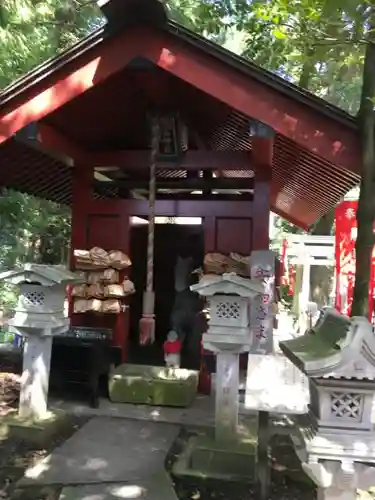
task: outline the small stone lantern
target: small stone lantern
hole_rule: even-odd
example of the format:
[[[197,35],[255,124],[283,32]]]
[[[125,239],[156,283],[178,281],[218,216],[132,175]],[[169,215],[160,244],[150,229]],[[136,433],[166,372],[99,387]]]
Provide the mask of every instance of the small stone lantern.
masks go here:
[[[322,500],[356,500],[356,489],[365,489],[375,484],[375,436],[371,415],[375,392],[375,337],[371,325],[366,318],[359,317],[349,318],[327,307],[322,312],[315,326],[300,337],[280,343],[280,347],[285,355],[308,377],[310,390],[310,406],[306,421],[299,429],[297,435],[292,438],[298,455],[305,471],[318,486],[318,498]]]
[[[239,354],[250,350],[252,340],[250,330],[250,300],[263,293],[263,287],[259,282],[237,276],[235,273],[227,273],[220,276],[206,276],[196,285],[191,286],[191,290],[196,292],[203,296],[208,297],[209,305],[209,314],[208,331],[203,336],[203,348],[213,351],[217,356],[216,371],[216,440],[223,441],[235,441],[237,435],[238,413],[239,367]]]
[[[25,264],[24,268],[8,271],[0,274],[0,281],[19,286],[20,293],[14,316],[9,322],[11,331],[25,337],[23,357],[23,371],[21,381],[19,412],[20,417],[31,417],[37,419],[45,418],[47,414],[47,403],[52,339],[53,335],[64,333],[69,327],[69,319],[65,314],[65,307],[66,288],[67,284],[82,282],[81,278],[60,266],[50,266],[38,264]]]

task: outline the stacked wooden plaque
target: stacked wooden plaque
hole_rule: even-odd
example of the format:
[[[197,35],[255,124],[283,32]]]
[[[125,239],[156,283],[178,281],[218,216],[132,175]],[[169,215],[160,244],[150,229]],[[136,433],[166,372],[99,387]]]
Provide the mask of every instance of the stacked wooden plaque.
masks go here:
[[[73,309],[73,313],[83,313],[90,312],[112,314],[117,314],[125,310],[126,306],[123,300],[135,292],[134,284],[127,276],[127,272],[131,265],[131,260],[126,254],[117,250],[107,252],[99,247],[95,247],[90,250],[74,250],[75,266],[75,270],[85,272],[86,283],[74,286],[71,293],[74,300]]]
[[[218,253],[206,253],[204,260],[204,265],[203,274],[206,275],[211,274],[216,275],[220,275],[224,273],[235,273],[238,275],[245,277],[249,277],[249,273],[250,267],[249,263],[250,257],[244,257],[240,255],[232,252],[229,256]]]

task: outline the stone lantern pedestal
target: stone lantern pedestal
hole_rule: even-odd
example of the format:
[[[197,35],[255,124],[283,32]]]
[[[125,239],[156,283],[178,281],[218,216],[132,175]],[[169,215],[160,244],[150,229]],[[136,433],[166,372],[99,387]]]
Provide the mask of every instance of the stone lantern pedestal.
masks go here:
[[[371,418],[371,411],[375,393],[375,337],[371,325],[366,318],[349,318],[332,309],[323,310],[315,326],[300,337],[279,343],[283,353],[309,378],[310,400],[309,412],[305,418],[305,422],[300,426],[296,435],[292,437],[295,448],[304,470],[318,487],[318,500],[356,500],[358,489],[365,489],[375,484],[375,434]]]
[[[192,290],[208,298],[210,315],[207,333],[203,334],[203,347],[215,353],[216,357],[216,394],[215,417],[215,438],[217,442],[229,443],[237,441],[238,409],[239,374],[239,353],[249,351],[252,341],[250,334],[250,312],[249,301],[262,294],[263,288],[260,283],[240,277],[233,273],[228,273],[221,276],[211,276],[192,286]]]
[[[249,279],[242,278],[231,272],[221,276],[208,276],[202,279],[199,284],[191,286],[192,290],[207,298],[209,303],[209,316],[208,331],[203,336],[203,345],[205,349],[210,350],[216,355],[216,390],[215,413],[215,434],[198,437],[193,437],[174,468],[174,474],[198,476],[204,474],[210,477],[221,479],[237,479],[254,481],[256,441],[255,429],[239,428],[238,422],[239,362],[239,353],[249,351],[252,341],[250,327],[250,301],[263,292],[262,284]]]
[[[23,368],[21,380],[19,411],[19,417],[40,420],[48,417],[47,405],[52,339],[53,335],[65,332],[69,327],[69,318],[65,316],[64,305],[67,284],[83,281],[78,277],[61,266],[51,266],[32,264],[26,264],[23,268],[5,272],[0,275],[0,280],[19,286],[20,294],[13,319],[9,321],[11,331],[24,337]]]

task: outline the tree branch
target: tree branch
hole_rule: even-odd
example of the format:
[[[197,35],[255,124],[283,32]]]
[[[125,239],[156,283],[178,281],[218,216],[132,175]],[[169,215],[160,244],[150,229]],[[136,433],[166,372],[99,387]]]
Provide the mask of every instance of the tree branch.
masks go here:
[[[366,44],[368,40],[364,39],[359,39],[355,40],[351,39],[325,39],[323,40],[319,40],[313,43],[312,45],[321,46],[325,46],[329,45],[333,46],[337,46],[344,45],[342,46],[351,45],[355,45]]]

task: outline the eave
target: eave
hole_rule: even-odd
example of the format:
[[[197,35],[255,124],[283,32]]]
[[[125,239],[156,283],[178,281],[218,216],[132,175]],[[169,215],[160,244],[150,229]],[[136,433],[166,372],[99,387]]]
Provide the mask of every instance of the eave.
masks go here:
[[[272,210],[305,229],[337,203],[345,193],[359,182],[359,145],[355,120],[345,113],[309,93],[207,41],[173,22],[169,22],[164,31],[146,27],[132,28],[115,34],[103,27],[66,52],[35,69],[0,93],[0,141],[6,141],[0,148],[0,158],[3,164],[9,164],[9,156],[33,156],[36,171],[28,177],[47,179],[37,163],[35,151],[26,152],[25,146],[9,139],[13,134],[32,121],[52,122],[73,98],[78,101],[97,83],[93,81],[98,67],[111,59],[111,68],[105,68],[97,88],[123,70],[134,57],[143,57],[164,71],[163,81],[172,81],[171,86],[178,85],[179,91],[186,96],[196,95],[222,117],[221,122],[216,119],[210,124],[208,116],[203,139],[209,149],[229,152],[233,150],[251,151],[251,141],[247,134],[249,120],[255,118],[269,124],[276,132],[272,170]],[[59,183],[41,190],[35,183],[24,187],[30,166],[22,165],[18,159],[12,170],[1,172],[2,184],[69,204],[71,196],[71,169],[59,166]],[[54,97],[52,105],[44,105],[40,96],[44,92]],[[75,78],[85,65],[89,68],[82,81]],[[113,55],[121,52],[123,60],[121,65],[113,61]],[[56,157],[51,159],[51,172],[56,166]],[[23,149],[17,153],[10,153],[10,147]],[[223,177],[233,177],[233,173],[223,171]],[[49,153],[44,153],[43,162],[48,162]],[[272,103],[277,101],[277,111],[273,112]],[[228,78],[232,85],[232,91],[228,93]],[[67,154],[62,145],[59,154]],[[259,97],[249,102],[251,95]],[[69,87],[72,82],[76,84],[75,88]]]

